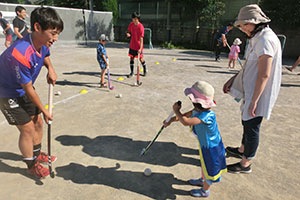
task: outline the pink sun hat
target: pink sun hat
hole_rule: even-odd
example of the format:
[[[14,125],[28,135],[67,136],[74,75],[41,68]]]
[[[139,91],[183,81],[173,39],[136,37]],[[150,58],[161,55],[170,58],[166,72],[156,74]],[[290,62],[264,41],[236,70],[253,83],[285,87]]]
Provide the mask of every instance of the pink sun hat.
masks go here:
[[[195,103],[199,103],[201,104],[203,108],[208,108],[216,106],[216,105],[213,99],[214,95],[214,88],[208,83],[204,81],[199,81],[195,83],[194,83],[192,87],[190,88],[186,88],[184,92],[186,96],[188,96],[194,104]]]

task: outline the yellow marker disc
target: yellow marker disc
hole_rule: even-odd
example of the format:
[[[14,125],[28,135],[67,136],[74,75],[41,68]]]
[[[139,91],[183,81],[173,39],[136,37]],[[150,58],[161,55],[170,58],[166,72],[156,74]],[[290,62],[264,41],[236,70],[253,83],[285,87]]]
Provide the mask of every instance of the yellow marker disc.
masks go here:
[[[86,90],[81,90],[80,92],[81,94],[85,94],[89,92]]]
[[[49,107],[49,105],[47,104],[43,107],[46,109],[50,108]],[[52,107],[53,108],[54,108],[53,104]]]
[[[161,63],[157,62],[154,64],[158,64],[157,65]]]
[[[121,81],[125,79],[122,77],[120,77],[116,80]]]

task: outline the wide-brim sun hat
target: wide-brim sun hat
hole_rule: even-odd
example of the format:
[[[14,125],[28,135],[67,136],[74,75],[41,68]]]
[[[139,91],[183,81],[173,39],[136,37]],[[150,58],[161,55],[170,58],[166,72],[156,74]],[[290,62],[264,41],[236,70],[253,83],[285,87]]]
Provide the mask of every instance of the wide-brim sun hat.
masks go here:
[[[238,38],[236,38],[233,43],[235,45],[240,45],[242,43],[240,39]]]
[[[246,6],[245,6],[240,9],[237,19],[234,23],[235,24],[233,25],[238,27],[244,24],[250,23],[254,24],[267,23],[271,21],[265,14],[257,4],[251,4]]]
[[[194,83],[192,87],[190,88],[186,88],[184,92],[186,96],[188,96],[194,104],[195,103],[199,103],[201,104],[203,108],[210,108],[216,106],[213,99],[214,97],[214,88],[208,83],[204,81],[199,81],[195,83]]]

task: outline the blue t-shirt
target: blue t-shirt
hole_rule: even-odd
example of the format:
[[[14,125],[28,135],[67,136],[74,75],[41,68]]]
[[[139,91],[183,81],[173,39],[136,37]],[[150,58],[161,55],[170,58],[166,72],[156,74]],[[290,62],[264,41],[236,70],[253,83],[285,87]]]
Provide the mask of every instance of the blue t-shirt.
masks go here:
[[[33,85],[44,63],[44,58],[50,55],[49,47],[42,46],[40,53],[35,50],[31,40],[31,34],[29,34],[21,39],[17,41],[2,53],[0,57],[0,98],[14,98],[22,96],[26,93],[22,88],[20,84],[25,84],[31,81]]]
[[[98,62],[101,62],[99,63],[104,64],[105,62],[102,57],[103,54],[107,60],[107,53],[105,47],[105,46],[100,43],[98,43],[97,48],[97,58]]]
[[[226,35],[229,31],[229,27],[227,26],[224,27],[219,30],[219,33],[218,31],[215,37],[215,38],[218,42],[222,42],[222,34]]]
[[[197,136],[200,143],[201,147],[210,148],[212,148],[218,146],[221,140],[221,138],[216,119],[215,113],[212,111],[205,111],[200,113],[200,112],[193,111],[192,117],[196,117],[200,119],[203,123],[198,124],[193,126],[193,131]]]

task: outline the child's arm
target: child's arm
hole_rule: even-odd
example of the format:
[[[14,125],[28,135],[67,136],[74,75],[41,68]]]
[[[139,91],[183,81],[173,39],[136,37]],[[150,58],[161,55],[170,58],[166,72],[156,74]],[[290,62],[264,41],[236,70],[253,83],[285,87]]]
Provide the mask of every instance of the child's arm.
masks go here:
[[[44,116],[44,119],[47,124],[49,122],[49,120],[53,120],[53,116],[51,116],[47,109],[45,109],[41,101],[34,88],[33,89],[32,81],[29,82],[25,84],[21,84],[22,87],[31,101],[37,106],[39,110],[41,110]]]
[[[172,117],[169,122],[163,121],[164,126],[165,128],[170,125],[170,124],[174,122],[179,121],[178,117],[176,115]],[[192,115],[192,111],[193,110],[189,111],[183,114],[183,116],[187,117],[188,118]]]
[[[45,67],[48,69],[47,80],[49,84],[50,82],[53,86],[55,84],[57,79],[57,75],[54,69],[50,60],[50,58],[48,55],[46,58],[45,56],[44,63]]]
[[[104,54],[101,55],[106,64],[107,67],[108,65],[107,59],[106,59]],[[107,56],[107,58],[108,58],[108,57]]]
[[[143,37],[140,37],[140,46],[139,53],[141,53],[143,48]]]
[[[191,116],[191,112],[190,110],[189,115],[186,116],[181,113],[180,110],[181,106],[176,103],[173,105],[173,109],[175,114],[178,119],[178,121],[180,121],[184,126],[188,126],[200,124],[201,122],[202,121],[198,118],[197,117],[189,118]]]

